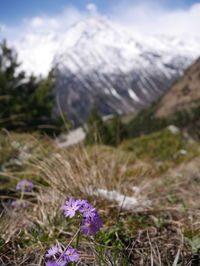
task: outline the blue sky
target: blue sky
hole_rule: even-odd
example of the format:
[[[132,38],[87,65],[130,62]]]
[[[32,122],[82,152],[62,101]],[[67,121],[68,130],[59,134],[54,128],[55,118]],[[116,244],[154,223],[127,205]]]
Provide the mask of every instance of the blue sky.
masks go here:
[[[92,1],[82,0],[33,0],[1,0],[0,9],[0,22],[9,25],[18,22],[18,23],[24,18],[25,18],[44,15],[52,15],[61,12],[67,6],[73,6],[81,10],[84,10],[86,5],[90,3]],[[113,4],[114,0],[109,1],[103,0],[95,0],[97,1],[93,1],[98,7],[102,12],[105,12],[108,8],[109,10],[110,3]]]
[[[51,16],[55,14],[59,14],[62,10],[68,6],[73,6],[81,11],[83,11],[85,8],[91,1],[85,0],[24,0],[1,0],[0,7],[0,23],[10,26],[21,22],[25,18],[29,18],[39,16],[45,16],[43,15]],[[181,9],[186,9],[190,7],[193,3],[199,3],[199,1],[193,0],[154,0],[156,1],[150,0],[145,1],[141,0],[96,0],[92,1],[97,7],[100,13],[109,15],[115,7],[121,4],[126,5],[124,4],[131,5],[138,4],[143,2],[147,4],[151,2],[152,7],[154,3],[158,4],[161,8],[170,10]]]
[[[132,28],[134,30],[146,33],[164,33],[176,35],[185,33],[192,35],[200,35],[199,28],[200,7],[200,1],[192,0],[33,0],[0,0],[0,40],[4,38],[11,41],[23,38],[29,34],[37,34],[62,33],[66,31],[69,27],[90,15],[103,15],[116,22]]]
[[[0,0],[0,41],[5,38],[10,45],[16,49],[18,53],[20,62],[26,62],[25,69],[32,69],[32,67],[40,73],[45,74],[50,65],[53,54],[56,46],[72,25],[90,16],[96,17],[103,16],[116,23],[120,24],[126,28],[130,29],[133,34],[140,33],[145,39],[146,35],[162,34],[171,36],[176,40],[182,40],[197,39],[200,44],[200,33],[199,29],[200,23],[200,1],[190,0],[33,0]]]

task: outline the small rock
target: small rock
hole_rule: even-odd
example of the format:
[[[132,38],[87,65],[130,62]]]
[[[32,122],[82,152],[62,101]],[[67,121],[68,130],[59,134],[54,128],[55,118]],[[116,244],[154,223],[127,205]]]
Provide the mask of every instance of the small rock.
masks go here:
[[[180,129],[174,125],[169,125],[167,128],[171,133],[176,134],[180,132]]]
[[[179,149],[179,153],[183,155],[187,155],[189,153],[185,150],[181,149],[180,151]]]

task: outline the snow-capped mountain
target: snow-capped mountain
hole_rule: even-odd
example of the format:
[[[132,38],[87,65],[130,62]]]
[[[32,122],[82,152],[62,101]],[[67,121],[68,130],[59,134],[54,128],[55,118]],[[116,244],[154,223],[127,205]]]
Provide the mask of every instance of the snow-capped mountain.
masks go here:
[[[46,65],[51,62],[56,74],[56,84],[54,91],[60,106],[57,110],[61,108],[62,112],[66,112],[70,118],[77,122],[82,122],[86,118],[91,107],[95,104],[103,116],[116,111],[123,113],[129,112],[137,109],[150,103],[162,94],[183,72],[200,54],[200,45],[197,41],[166,36],[159,35],[155,36],[143,36],[114,23],[103,17],[95,16],[81,21],[69,29],[61,36],[50,35],[46,37],[48,45],[46,50],[42,50],[45,46],[45,40],[41,46],[41,51],[46,52],[51,50],[51,56],[47,58]]]

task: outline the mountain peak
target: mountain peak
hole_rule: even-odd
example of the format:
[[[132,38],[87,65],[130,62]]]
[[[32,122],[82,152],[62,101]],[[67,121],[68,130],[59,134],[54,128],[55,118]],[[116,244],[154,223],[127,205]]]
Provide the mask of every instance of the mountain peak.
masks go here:
[[[104,27],[109,26],[113,23],[111,21],[104,16],[98,15],[92,15],[94,16],[89,16],[84,19],[81,20],[71,27],[73,28],[75,27],[77,31],[78,26],[79,27],[82,28],[83,31],[84,27],[86,31],[89,31],[94,28],[97,28],[101,30],[105,30],[106,28]]]
[[[60,100],[60,104],[64,112],[68,113],[70,118],[76,121],[82,122],[87,116],[92,105],[96,105],[103,116],[107,115],[115,111],[122,113],[129,112],[149,104],[163,93],[171,84],[174,80],[180,76],[183,72],[197,57],[198,53],[198,49],[191,49],[190,45],[184,45],[178,41],[167,37],[153,36],[147,36],[143,37],[103,17],[88,17],[75,25],[70,29],[62,39],[62,43],[54,59],[54,66],[56,70],[57,78],[55,93]]]
[[[93,16],[90,16],[80,21],[71,27],[66,33],[66,34],[63,39],[63,46],[61,47],[67,47],[65,48],[73,47],[77,46],[80,41],[84,42],[84,41],[88,43],[93,41],[96,42],[103,42],[109,44],[109,43],[114,35],[117,35],[118,41],[122,36],[120,38],[120,31],[119,26],[105,17],[97,15]],[[126,34],[124,34],[125,38]]]
[[[58,33],[51,36],[35,36],[33,45],[26,49],[26,45],[28,41],[24,39],[23,49],[19,49],[19,58],[26,58],[26,67],[33,72],[42,70],[45,74],[52,66],[55,70],[57,75],[54,91],[60,102],[60,106],[64,112],[68,113],[69,117],[75,121],[82,122],[87,116],[91,106],[96,105],[102,115],[108,115],[115,111],[122,113],[129,112],[137,109],[149,104],[163,93],[171,84],[174,80],[178,78],[189,65],[199,56],[200,46],[199,42],[193,42],[194,46],[186,39],[173,38],[166,36],[143,36],[101,16],[92,16],[80,21],[64,32]]]

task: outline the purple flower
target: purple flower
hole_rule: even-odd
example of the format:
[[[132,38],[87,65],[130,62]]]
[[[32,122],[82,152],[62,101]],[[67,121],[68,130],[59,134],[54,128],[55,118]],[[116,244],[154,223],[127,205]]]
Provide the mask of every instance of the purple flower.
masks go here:
[[[80,210],[82,213],[83,217],[88,218],[92,218],[96,216],[97,216],[97,212],[95,208],[93,208],[93,206],[87,203],[85,203]]]
[[[49,261],[45,262],[45,266],[57,266],[57,264],[55,260],[51,260],[53,261]]]
[[[93,235],[97,232],[99,231],[102,226],[102,220],[97,214],[95,217],[91,218],[87,218],[84,220],[83,221],[83,225],[80,226],[81,232],[87,235],[87,236],[89,235]]]
[[[76,200],[79,205],[81,206],[85,204],[88,204],[88,201],[87,200],[83,200],[79,199],[77,200]]]
[[[65,266],[67,262],[68,261],[64,260],[60,259],[59,261],[54,260],[45,262],[45,266]]]
[[[87,200],[83,200],[79,199],[77,200],[76,201],[78,205],[79,205],[80,209],[84,207],[85,204],[88,204],[88,201]]]
[[[63,255],[63,256],[67,262],[77,262],[79,258],[79,253],[78,255],[77,250],[70,247],[70,248],[67,249]]]
[[[56,262],[56,266],[65,266],[67,262],[67,260],[62,258],[60,259],[58,259],[60,260]]]
[[[80,207],[80,203],[78,201],[74,201],[71,197],[69,200],[64,203],[67,205],[64,205],[60,208],[62,209],[66,212],[64,212],[65,217],[69,217],[71,218],[75,216],[77,209],[78,211]]]
[[[45,262],[45,266],[65,266],[67,263],[72,262],[77,262],[79,258],[79,254],[77,253],[76,249],[74,249],[70,247],[60,255],[59,258],[49,261]],[[57,254],[62,252],[61,249],[58,245],[56,245],[51,248],[45,256],[48,257],[55,256]]]
[[[23,200],[19,200],[21,199],[12,201],[11,206],[17,209],[18,208],[23,207],[21,208],[26,208],[27,206],[27,202],[26,202]]]
[[[56,245],[54,246],[50,249],[49,249],[47,254],[45,255],[47,258],[57,254],[57,253],[61,252],[61,250],[60,246]]]
[[[18,182],[16,186],[16,190],[18,191],[25,192],[29,192],[33,190],[33,183],[29,181],[25,180],[22,180]]]
[[[66,265],[67,261],[62,260],[58,261],[52,260],[53,261],[49,261],[45,262],[45,266],[62,266]]]

